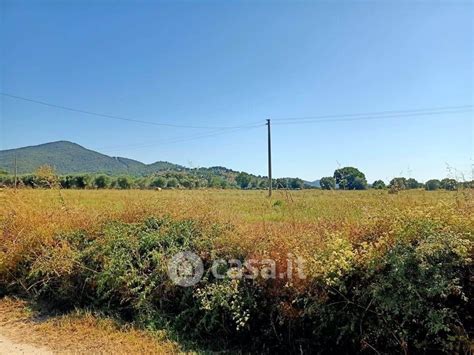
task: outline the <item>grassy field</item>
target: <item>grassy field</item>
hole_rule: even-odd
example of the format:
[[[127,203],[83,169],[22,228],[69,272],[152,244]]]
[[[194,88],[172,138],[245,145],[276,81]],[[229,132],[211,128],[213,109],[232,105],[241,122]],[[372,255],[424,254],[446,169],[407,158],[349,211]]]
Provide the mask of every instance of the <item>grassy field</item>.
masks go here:
[[[128,190],[6,190],[0,191],[0,225],[3,231],[0,249],[0,294],[17,296],[67,312],[72,308],[86,309],[152,330],[166,329],[172,339],[179,340],[184,348],[196,349],[307,352],[316,347],[323,353],[331,351],[406,352],[440,351],[461,352],[467,348],[471,334],[472,315],[468,306],[473,293],[470,278],[472,246],[474,231],[474,190],[431,192],[420,190],[390,194],[386,191],[277,191],[270,200],[263,191],[219,190],[174,190],[152,191]],[[286,259],[289,254],[305,259],[305,279],[214,279],[210,274],[211,263],[215,258],[275,259],[277,271],[287,271]],[[195,251],[204,261],[204,279],[194,287],[182,288],[171,283],[166,273],[166,264],[177,251]]]

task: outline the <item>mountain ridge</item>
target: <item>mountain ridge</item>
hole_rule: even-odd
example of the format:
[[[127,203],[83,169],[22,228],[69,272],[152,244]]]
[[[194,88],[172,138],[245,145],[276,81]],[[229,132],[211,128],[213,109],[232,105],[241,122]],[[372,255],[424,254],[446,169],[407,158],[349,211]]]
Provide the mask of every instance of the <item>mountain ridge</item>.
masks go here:
[[[150,164],[146,164],[137,160],[121,157],[114,157],[92,150],[73,142],[61,140],[51,142],[0,151],[0,169],[10,172],[14,171],[15,158],[16,159],[18,172],[20,174],[32,173],[39,167],[43,165],[51,165],[59,174],[82,173],[106,173],[111,175],[128,174],[137,176],[151,174],[155,172],[167,170],[184,170],[183,166],[164,161],[157,161]]]

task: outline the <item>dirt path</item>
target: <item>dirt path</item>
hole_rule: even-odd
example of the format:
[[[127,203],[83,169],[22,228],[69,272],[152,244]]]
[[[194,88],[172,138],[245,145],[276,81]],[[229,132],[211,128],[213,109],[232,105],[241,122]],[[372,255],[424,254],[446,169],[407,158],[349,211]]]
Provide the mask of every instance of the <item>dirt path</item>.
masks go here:
[[[2,329],[0,326],[0,355],[43,355],[52,355],[53,353],[47,349],[28,344],[15,342],[10,339],[2,334]]]
[[[99,317],[87,312],[73,312],[61,315],[42,315],[32,310],[26,301],[6,297],[0,300],[0,355],[23,355],[70,354],[111,354],[115,355],[146,354],[178,354],[182,353],[178,344],[170,340],[165,331],[152,333],[118,323],[112,319]]]

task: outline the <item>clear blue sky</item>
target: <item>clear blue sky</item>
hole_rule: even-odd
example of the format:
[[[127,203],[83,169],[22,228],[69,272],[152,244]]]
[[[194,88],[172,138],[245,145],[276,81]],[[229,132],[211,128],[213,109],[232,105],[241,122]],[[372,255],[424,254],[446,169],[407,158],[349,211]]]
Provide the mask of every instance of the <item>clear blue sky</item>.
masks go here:
[[[150,121],[189,125],[232,126],[263,121],[267,118],[311,116],[474,104],[473,35],[473,2],[447,1],[307,2],[247,1],[189,1],[183,2],[131,1],[36,1],[1,0],[1,91],[80,109]],[[470,175],[473,162],[473,116],[473,112],[443,116],[294,125],[273,127],[274,176],[297,176],[310,180],[329,175],[339,166],[356,166],[366,173],[369,183],[378,177],[386,180],[399,175],[423,179],[448,176],[447,165]],[[266,131],[263,127],[195,140],[164,144],[165,140],[210,133],[206,130],[161,127],[89,116],[1,97],[0,150],[58,140],[69,140],[110,155],[123,156],[147,162],[165,160],[189,166],[221,165],[262,175],[266,174]]]

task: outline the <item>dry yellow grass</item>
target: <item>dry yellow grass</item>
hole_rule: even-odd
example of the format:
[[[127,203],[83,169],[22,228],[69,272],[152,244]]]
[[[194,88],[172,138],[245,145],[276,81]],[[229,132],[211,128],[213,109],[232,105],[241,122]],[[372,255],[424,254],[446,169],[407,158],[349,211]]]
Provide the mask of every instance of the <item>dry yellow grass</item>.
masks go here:
[[[110,319],[97,318],[91,314],[77,312],[72,314],[52,317],[45,317],[37,314],[29,309],[26,302],[10,298],[5,298],[0,301],[0,327],[2,334],[7,336],[14,341],[46,347],[56,353],[67,354],[170,354],[179,353],[179,347],[174,343],[166,339],[165,335],[157,333],[152,334],[129,327],[120,326]]]
[[[402,192],[393,196],[384,191],[319,191],[311,190],[291,192],[277,191],[272,199],[267,199],[265,191],[213,190],[184,191],[178,190],[151,191],[147,190],[26,190],[0,190],[0,226],[3,231],[3,242],[0,248],[0,257],[12,258],[34,248],[39,243],[48,243],[54,235],[80,229],[92,232],[97,231],[106,220],[118,220],[129,222],[138,222],[149,216],[169,215],[177,219],[189,218],[233,224],[235,232],[227,236],[224,242],[239,246],[251,252],[266,253],[275,249],[279,252],[291,251],[312,250],[335,233],[341,233],[347,238],[354,240],[367,229],[383,229],[403,218],[420,216],[441,220],[459,229],[474,230],[474,190],[451,192],[444,191],[430,192],[422,190]]]

